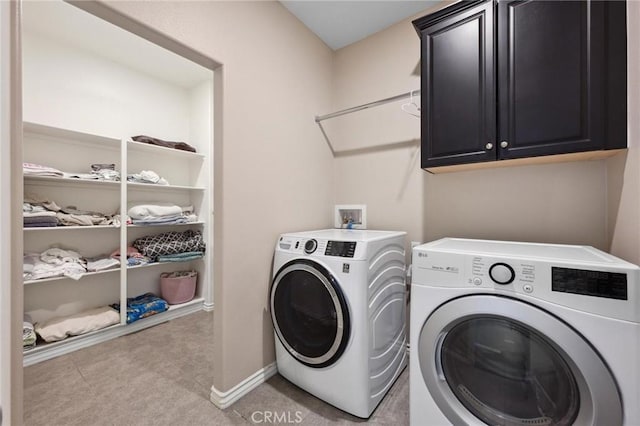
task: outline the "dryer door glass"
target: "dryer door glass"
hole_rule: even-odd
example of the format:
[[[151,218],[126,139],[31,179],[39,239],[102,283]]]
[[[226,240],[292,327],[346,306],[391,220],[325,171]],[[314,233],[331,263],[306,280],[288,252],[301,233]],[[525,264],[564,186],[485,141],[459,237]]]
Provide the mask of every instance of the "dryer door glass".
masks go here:
[[[334,363],[344,351],[349,333],[349,319],[344,298],[335,278],[323,267],[311,261],[299,260],[284,266],[275,277],[271,291],[271,311],[276,334],[289,353],[305,364],[314,367],[323,367]]]
[[[539,334],[522,324],[503,318],[477,317],[460,323],[450,330],[442,342],[441,351],[441,364],[444,375],[453,393],[468,410],[487,424],[514,425],[571,425],[576,418],[580,405],[578,386],[570,368],[559,353]]]

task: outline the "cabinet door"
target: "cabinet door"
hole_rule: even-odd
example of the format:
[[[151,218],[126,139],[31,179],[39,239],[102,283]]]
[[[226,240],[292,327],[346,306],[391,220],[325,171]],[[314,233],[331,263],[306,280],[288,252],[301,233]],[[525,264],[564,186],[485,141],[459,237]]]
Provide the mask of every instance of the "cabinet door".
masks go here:
[[[481,2],[475,6],[458,13],[442,16],[435,22],[416,22],[421,34],[422,80],[421,84],[422,102],[422,143],[421,164],[423,168],[446,165],[494,160],[496,156],[495,143],[495,102],[493,52],[493,2]]]
[[[593,150],[605,148],[605,107],[604,7],[602,2],[580,1],[544,1],[538,0],[520,1],[507,0],[498,2],[497,35],[498,97],[499,158],[504,159]]]

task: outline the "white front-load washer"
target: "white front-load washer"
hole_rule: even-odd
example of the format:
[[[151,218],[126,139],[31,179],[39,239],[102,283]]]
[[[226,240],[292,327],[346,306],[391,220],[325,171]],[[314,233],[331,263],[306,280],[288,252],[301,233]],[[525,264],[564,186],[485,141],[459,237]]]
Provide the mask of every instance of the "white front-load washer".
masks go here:
[[[410,321],[410,425],[523,425],[640,426],[640,316],[639,267],[591,247],[457,239],[447,238],[415,247],[412,252],[412,295]]]
[[[274,329],[277,366],[280,374],[294,384],[337,408],[362,418],[368,418],[407,364],[405,320],[406,305],[404,232],[329,229],[325,230],[284,234],[280,236],[275,249],[273,276],[270,292],[270,308]]]

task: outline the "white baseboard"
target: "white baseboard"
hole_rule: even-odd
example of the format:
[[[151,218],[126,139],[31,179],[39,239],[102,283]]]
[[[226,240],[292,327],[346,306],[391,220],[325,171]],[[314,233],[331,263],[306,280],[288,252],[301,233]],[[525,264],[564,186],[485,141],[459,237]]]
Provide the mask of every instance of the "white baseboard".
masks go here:
[[[245,395],[277,373],[277,367],[275,362],[268,365],[247,378],[237,385],[225,392],[221,392],[212,385],[210,397],[211,402],[219,408],[224,409],[230,406]]]

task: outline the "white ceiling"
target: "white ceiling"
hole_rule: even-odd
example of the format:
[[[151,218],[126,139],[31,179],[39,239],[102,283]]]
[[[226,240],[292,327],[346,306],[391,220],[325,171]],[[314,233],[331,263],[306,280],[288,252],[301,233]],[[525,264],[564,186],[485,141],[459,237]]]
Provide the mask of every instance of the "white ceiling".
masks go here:
[[[339,49],[384,29],[400,21],[441,3],[441,0],[425,0],[417,1],[401,0],[355,1],[325,1],[307,0],[289,1],[281,0],[282,4],[330,47],[334,50]]]

